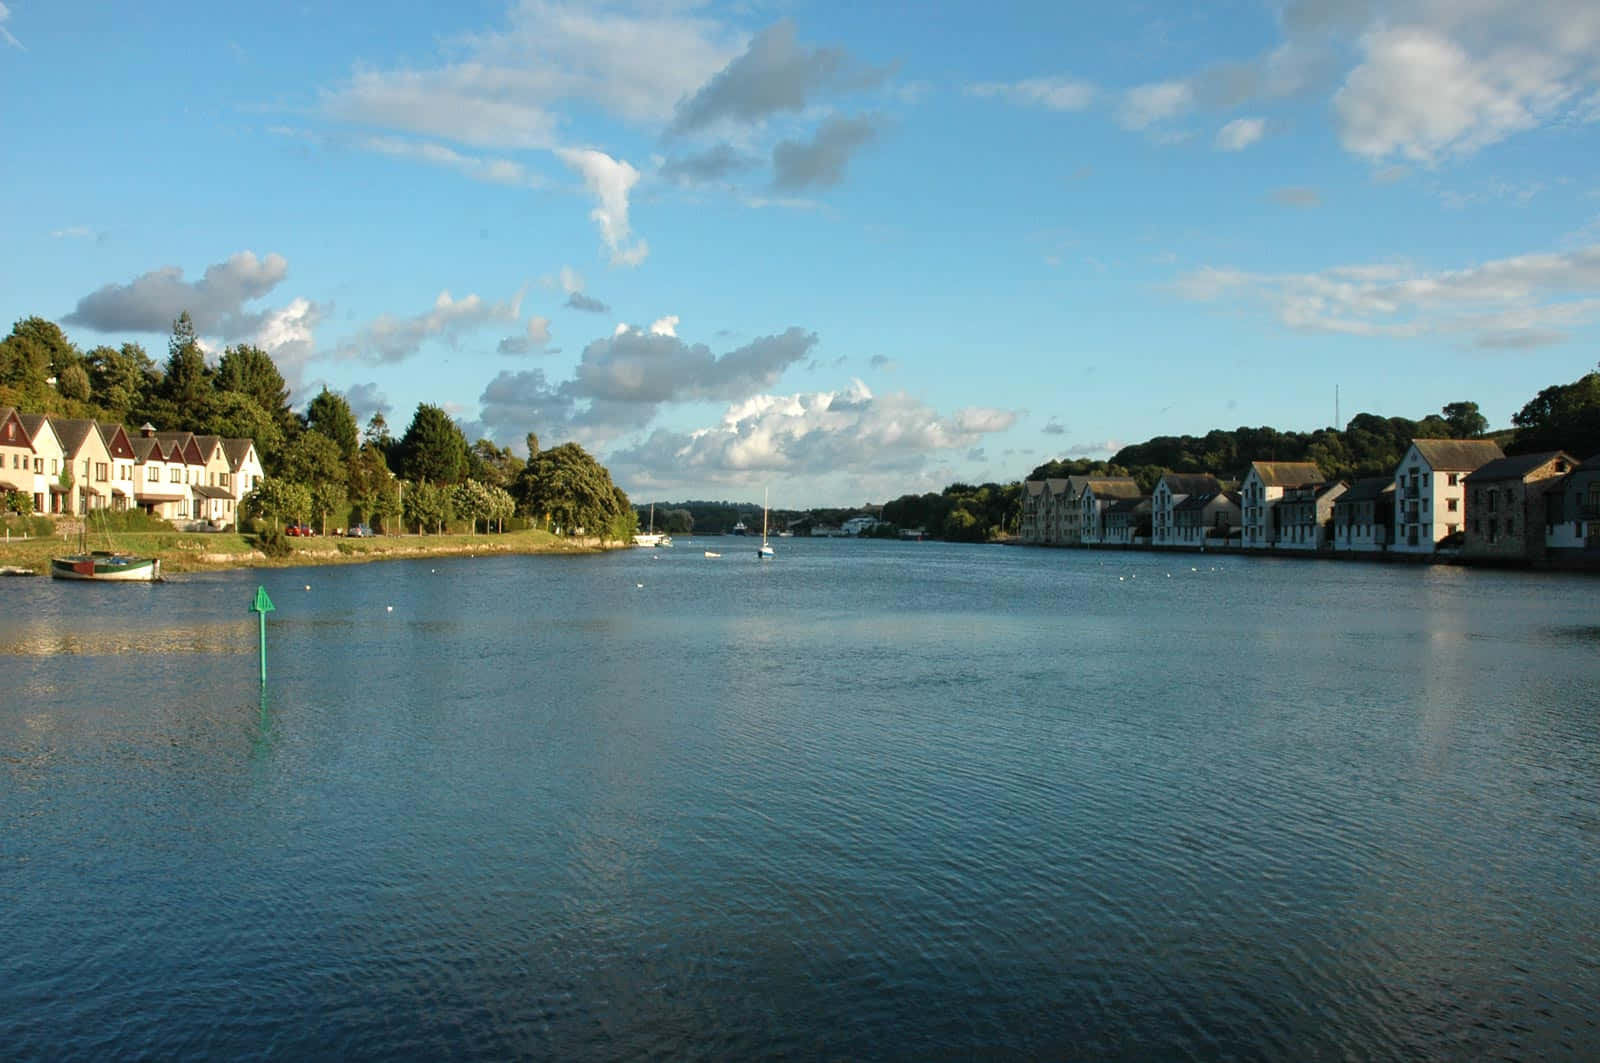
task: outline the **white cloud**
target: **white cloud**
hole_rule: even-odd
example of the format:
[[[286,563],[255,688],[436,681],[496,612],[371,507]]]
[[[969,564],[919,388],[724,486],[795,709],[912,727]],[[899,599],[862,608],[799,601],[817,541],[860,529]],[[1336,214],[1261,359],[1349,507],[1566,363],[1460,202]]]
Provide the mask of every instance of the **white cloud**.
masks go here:
[[[1266,120],[1262,118],[1243,118],[1231,121],[1222,127],[1217,134],[1215,144],[1218,149],[1228,151],[1239,151],[1259,141],[1266,132]]]
[[[406,318],[384,313],[353,337],[341,344],[337,353],[341,356],[373,363],[391,363],[401,361],[417,353],[424,342],[439,339],[454,343],[463,335],[490,323],[518,320],[521,294],[511,300],[490,303],[474,293],[457,300],[447,290],[440,293],[429,310]]]
[[[348,81],[322,94],[323,110],[341,120],[486,147],[547,148],[556,144],[560,107],[571,102],[589,103],[629,122],[665,122],[676,104],[728,63],[743,46],[743,36],[711,19],[699,17],[674,5],[632,11],[586,3],[522,0],[511,4],[503,29],[466,35],[444,42],[459,60],[415,69],[356,71]]]
[[[4,3],[0,3],[0,38],[13,47],[26,50],[18,39],[6,28],[5,24],[10,18],[11,13]]]
[[[90,238],[96,235],[93,229],[87,226],[78,225],[52,231],[50,235],[54,238],[61,239],[73,239]]]
[[[1175,117],[1187,111],[1194,102],[1193,88],[1187,83],[1182,81],[1168,81],[1137,86],[1126,93],[1119,114],[1120,123],[1127,129],[1142,130]]]
[[[1094,85],[1085,81],[1061,77],[1044,77],[1011,82],[987,82],[968,85],[964,91],[969,95],[985,98],[1002,99],[1019,105],[1036,106],[1058,111],[1079,111],[1087,108],[1096,99],[1097,91]]]
[[[549,184],[541,177],[531,174],[523,164],[501,158],[490,158],[467,155],[437,143],[383,136],[364,138],[360,143],[365,149],[392,157],[409,159],[453,170],[471,179],[483,182],[530,188],[544,188]]]
[[[249,333],[260,325],[264,314],[247,312],[243,305],[266,296],[288,276],[288,262],[279,254],[269,254],[262,258],[247,250],[234,254],[225,261],[208,266],[199,280],[185,281],[183,268],[171,265],[147,272],[124,285],[108,284],[80,299],[75,309],[62,319],[64,324],[84,326],[102,332],[166,332],[181,313],[188,311],[198,333],[234,338]]]
[[[841,390],[783,395],[759,394],[730,406],[718,424],[685,433],[659,430],[639,446],[612,453],[607,462],[632,480],[654,483],[748,483],[779,472],[790,477],[890,473],[903,485],[903,476],[945,458],[964,456],[988,433],[1010,427],[1016,416],[1005,411],[969,410],[946,416],[903,392],[876,396],[860,380]]]
[[[1531,254],[1490,261],[1462,269],[1428,272],[1404,263],[1367,264],[1333,268],[1312,274],[1256,274],[1230,269],[1204,268],[1180,278],[1176,289],[1186,298],[1204,302],[1235,296],[1268,304],[1285,326],[1304,331],[1356,336],[1403,338],[1461,335],[1476,345],[1501,348],[1530,346],[1566,339],[1570,329],[1586,325],[1600,314],[1600,243],[1569,252]]]
[[[676,329],[680,319],[677,315],[666,315],[652,323],[648,331],[653,335],[672,337],[677,337]]]
[[[523,335],[504,337],[497,346],[497,351],[502,354],[517,355],[539,351],[548,344],[551,336],[549,318],[540,316],[530,316]]]
[[[629,217],[629,193],[639,179],[639,172],[631,165],[597,150],[563,148],[556,151],[557,156],[570,167],[582,175],[588,190],[599,202],[589,216],[598,226],[614,265],[636,266],[642,262],[648,253],[648,244],[642,239],[631,246],[627,245],[631,232]]]

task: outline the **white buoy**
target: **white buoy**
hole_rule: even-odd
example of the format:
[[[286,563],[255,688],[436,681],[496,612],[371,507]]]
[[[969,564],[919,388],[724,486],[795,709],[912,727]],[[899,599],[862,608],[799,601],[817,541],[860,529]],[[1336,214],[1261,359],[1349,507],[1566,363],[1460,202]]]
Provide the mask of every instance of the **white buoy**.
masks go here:
[[[389,605],[387,606],[386,607],[386,612],[391,612],[392,614],[393,609],[393,605]]]
[[[304,589],[307,591],[311,590],[310,585],[305,585]]]
[[[637,582],[636,587],[642,589],[644,585],[643,583],[638,583]]]

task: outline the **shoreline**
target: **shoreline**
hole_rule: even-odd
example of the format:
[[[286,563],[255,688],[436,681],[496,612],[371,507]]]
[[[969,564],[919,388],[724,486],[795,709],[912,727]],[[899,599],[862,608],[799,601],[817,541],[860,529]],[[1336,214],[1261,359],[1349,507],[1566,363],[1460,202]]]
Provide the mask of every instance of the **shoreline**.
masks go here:
[[[128,535],[118,546],[124,553],[160,558],[164,574],[173,575],[238,569],[341,565],[437,557],[515,555],[570,555],[597,554],[627,548],[627,544],[604,544],[597,538],[563,538],[544,532],[523,531],[498,534],[470,535],[401,535],[354,539],[333,536],[294,542],[290,555],[270,558],[255,547],[251,538],[242,534],[178,532]],[[75,545],[59,537],[0,540],[0,573],[10,576],[30,575],[48,576],[51,557],[76,552]]]

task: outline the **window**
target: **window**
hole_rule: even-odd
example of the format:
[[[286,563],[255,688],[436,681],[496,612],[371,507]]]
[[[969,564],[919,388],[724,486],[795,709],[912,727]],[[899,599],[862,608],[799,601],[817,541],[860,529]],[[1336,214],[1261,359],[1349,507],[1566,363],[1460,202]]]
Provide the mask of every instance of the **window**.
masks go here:
[[[96,482],[106,482],[108,478],[108,467],[107,463],[95,463],[95,478]]]
[[[43,474],[44,470],[44,459],[41,457],[35,459],[35,474]]]
[[[1447,479],[1447,485],[1453,487],[1458,486],[1459,480],[1459,473],[1449,473]]]
[[[224,472],[219,474],[218,479],[219,486],[225,487],[229,487],[230,473]]]
[[[1447,500],[1447,510],[1450,512],[1456,512],[1458,508],[1459,499],[1451,498]]]
[[[170,471],[170,483],[177,483],[181,482],[181,470],[177,468],[172,468]]]
[[[147,467],[147,481],[152,482],[159,482],[159,470],[154,464]]]

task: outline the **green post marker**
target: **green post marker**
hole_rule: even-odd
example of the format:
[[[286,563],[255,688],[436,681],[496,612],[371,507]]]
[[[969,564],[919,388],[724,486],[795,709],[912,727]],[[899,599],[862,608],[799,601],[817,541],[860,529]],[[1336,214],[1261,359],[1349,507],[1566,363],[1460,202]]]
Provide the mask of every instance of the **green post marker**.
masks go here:
[[[276,610],[264,587],[259,586],[250,609],[258,614],[260,633],[260,672],[261,686],[265,687],[267,676],[265,625],[266,613]]]

